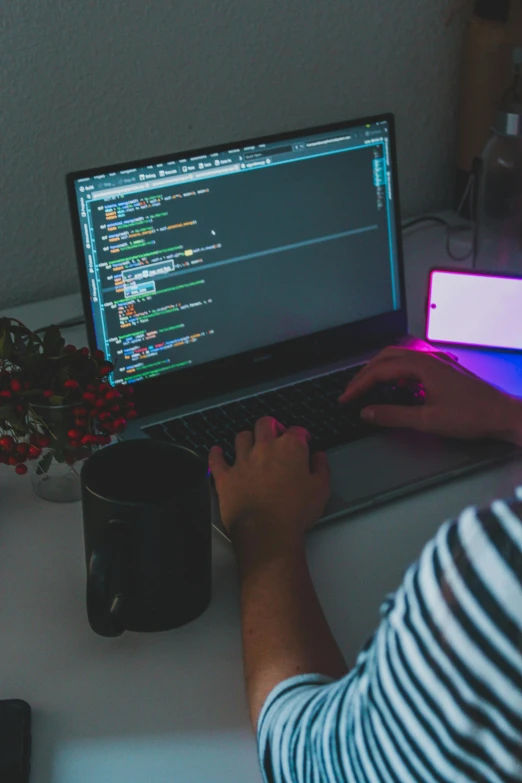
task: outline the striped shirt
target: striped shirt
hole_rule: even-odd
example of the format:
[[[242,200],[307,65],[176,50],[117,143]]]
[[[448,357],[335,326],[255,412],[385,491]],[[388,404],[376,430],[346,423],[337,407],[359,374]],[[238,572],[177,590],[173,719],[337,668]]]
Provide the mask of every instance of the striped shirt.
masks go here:
[[[381,625],[359,655],[354,669],[339,682],[315,673],[293,678],[278,685],[267,698],[258,722],[258,742],[263,778],[269,783],[428,783],[500,783],[522,781],[522,487],[511,502],[498,501],[485,511],[467,508],[456,522],[446,523],[426,546],[418,562],[409,568],[400,589],[383,604]]]

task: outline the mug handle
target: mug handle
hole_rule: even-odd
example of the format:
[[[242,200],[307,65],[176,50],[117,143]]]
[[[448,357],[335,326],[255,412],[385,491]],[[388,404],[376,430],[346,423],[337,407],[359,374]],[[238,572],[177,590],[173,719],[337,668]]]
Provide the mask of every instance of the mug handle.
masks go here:
[[[107,637],[115,637],[121,635],[125,629],[124,622],[124,606],[128,580],[128,567],[123,549],[123,537],[128,533],[129,523],[114,519],[108,523],[105,540],[99,549],[93,549],[88,566],[87,575],[87,612],[89,623],[93,631],[99,635]]]

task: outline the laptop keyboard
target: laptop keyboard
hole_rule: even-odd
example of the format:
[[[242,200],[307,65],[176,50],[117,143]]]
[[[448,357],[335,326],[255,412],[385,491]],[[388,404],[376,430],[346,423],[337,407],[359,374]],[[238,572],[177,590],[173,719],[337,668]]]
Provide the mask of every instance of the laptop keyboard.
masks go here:
[[[265,416],[272,416],[285,426],[302,426],[311,434],[310,451],[326,450],[361,439],[375,433],[375,427],[360,420],[360,409],[370,403],[389,403],[407,405],[418,405],[424,402],[423,388],[415,384],[387,384],[374,389],[355,404],[341,406],[337,400],[349,382],[363,366],[350,368],[205,410],[144,428],[144,432],[153,439],[175,442],[188,447],[206,457],[211,447],[219,444],[228,462],[232,464],[235,458],[235,436],[241,431],[253,429],[257,420]]]

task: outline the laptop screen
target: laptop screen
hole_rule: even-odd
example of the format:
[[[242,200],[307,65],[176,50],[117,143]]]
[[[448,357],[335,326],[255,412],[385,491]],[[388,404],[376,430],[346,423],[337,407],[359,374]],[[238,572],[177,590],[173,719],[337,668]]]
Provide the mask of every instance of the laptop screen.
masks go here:
[[[126,167],[120,166],[74,179],[96,343],[115,361],[114,382],[136,382],[387,313],[401,308],[390,126],[386,119],[368,124],[299,135],[243,145]]]

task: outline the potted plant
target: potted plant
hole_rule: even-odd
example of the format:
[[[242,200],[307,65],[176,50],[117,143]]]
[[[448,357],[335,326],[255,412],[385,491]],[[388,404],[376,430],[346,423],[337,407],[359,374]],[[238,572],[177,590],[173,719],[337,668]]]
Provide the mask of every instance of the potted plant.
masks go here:
[[[27,462],[32,466],[33,486],[37,494],[49,500],[68,501],[80,499],[79,465],[95,450],[109,444],[114,436],[125,429],[127,420],[137,416],[131,397],[132,389],[128,386],[117,388],[108,380],[113,367],[102,351],[66,345],[57,325],[34,333],[16,318],[0,317],[0,462],[12,467],[21,476],[28,472]]]

